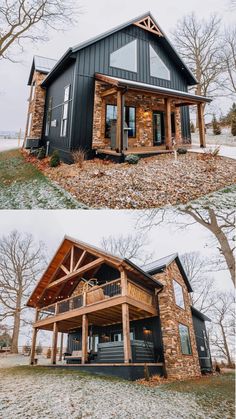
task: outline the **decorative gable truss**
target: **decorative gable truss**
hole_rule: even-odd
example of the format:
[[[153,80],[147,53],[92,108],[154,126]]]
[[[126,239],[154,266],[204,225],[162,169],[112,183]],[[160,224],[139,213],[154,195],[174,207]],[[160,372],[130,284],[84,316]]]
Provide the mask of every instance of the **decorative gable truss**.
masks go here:
[[[160,30],[157,26],[153,21],[150,16],[147,16],[147,17],[136,22],[133,24],[144,29],[161,37],[163,37],[163,35]]]

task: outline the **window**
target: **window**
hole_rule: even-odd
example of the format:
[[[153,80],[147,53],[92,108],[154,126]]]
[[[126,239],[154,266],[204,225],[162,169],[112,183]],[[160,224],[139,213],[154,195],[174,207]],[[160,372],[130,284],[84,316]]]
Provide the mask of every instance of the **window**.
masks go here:
[[[136,109],[133,107],[124,107],[124,120],[129,128],[128,135],[130,137],[135,137],[136,135]],[[117,119],[117,106],[115,105],[107,105],[106,108],[106,118],[105,137],[110,139],[111,135],[111,127],[112,121],[116,121]]]
[[[149,45],[150,57],[150,72],[151,76],[158,78],[169,80],[170,80],[170,71],[158,55],[151,45]]]
[[[117,50],[110,54],[110,66],[113,67],[126,70],[128,71],[137,72],[137,40],[134,40]]]
[[[182,287],[177,281],[173,280],[173,282],[174,292],[176,305],[184,309],[185,308],[183,292],[183,288]]]
[[[181,345],[182,354],[186,355],[190,355],[192,354],[191,347],[189,331],[189,329],[187,326],[180,324],[179,325],[179,330]]]
[[[49,134],[51,121],[52,105],[52,97],[49,98],[47,113],[46,111],[46,117],[45,132],[45,136],[48,136]]]
[[[70,85],[69,85],[64,88],[64,102],[62,111],[61,126],[61,134],[60,132],[61,137],[65,137],[67,135],[68,115],[69,106],[70,92]]]

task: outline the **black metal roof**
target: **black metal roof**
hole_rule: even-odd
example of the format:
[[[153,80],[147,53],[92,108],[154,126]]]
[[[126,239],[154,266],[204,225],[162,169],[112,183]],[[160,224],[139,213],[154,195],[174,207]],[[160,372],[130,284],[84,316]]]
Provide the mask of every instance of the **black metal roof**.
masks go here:
[[[152,275],[163,272],[164,269],[166,268],[174,261],[176,262],[179,269],[187,286],[188,292],[193,292],[191,285],[178,255],[178,253],[174,253],[163,258],[157,260],[146,265],[142,266],[142,270]]]
[[[195,308],[196,307],[191,306],[191,310],[193,315],[194,315],[200,319],[204,321],[208,321],[211,322],[211,319],[207,316]]]
[[[150,11],[149,11],[141,15],[103,33],[84,42],[78,44],[73,47],[68,48],[64,55],[60,58],[54,68],[50,72],[44,81],[44,86],[51,78],[51,76],[55,74],[60,68],[61,61],[65,61],[70,55],[79,51],[107,37],[133,24],[142,19],[144,19],[149,16],[160,30],[163,36],[160,38],[164,48],[167,50],[168,54],[172,56],[173,60],[178,64],[184,73],[189,85],[194,85],[198,84],[197,80],[193,74],[184,62],[170,41],[152,15]]]
[[[35,55],[33,59],[29,78],[28,83],[28,85],[31,85],[34,71],[38,71],[44,74],[48,74],[50,72],[57,62],[57,60],[49,58],[36,55]]]

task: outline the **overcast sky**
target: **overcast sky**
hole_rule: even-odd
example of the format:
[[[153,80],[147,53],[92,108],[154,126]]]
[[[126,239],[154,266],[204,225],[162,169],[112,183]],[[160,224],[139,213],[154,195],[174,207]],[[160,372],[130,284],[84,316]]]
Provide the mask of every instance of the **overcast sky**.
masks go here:
[[[27,105],[27,99],[29,95],[29,89],[27,86],[27,82],[33,55],[36,54],[57,59],[67,50],[67,48],[133,18],[138,15],[150,10],[168,36],[178,20],[184,15],[194,11],[201,17],[217,12],[221,16],[226,26],[235,20],[232,11],[229,10],[229,0],[179,0],[175,2],[172,0],[161,1],[157,0],[133,0],[129,1],[125,0],[119,0],[118,2],[107,0],[82,0],[78,2],[83,6],[84,13],[80,17],[78,26],[64,33],[54,32],[50,33],[50,40],[45,43],[33,44],[27,43],[25,53],[19,57],[20,63],[16,64],[5,61],[0,61],[0,130],[14,130],[25,129],[25,125]],[[225,100],[221,102],[222,111],[226,111],[231,102]]]

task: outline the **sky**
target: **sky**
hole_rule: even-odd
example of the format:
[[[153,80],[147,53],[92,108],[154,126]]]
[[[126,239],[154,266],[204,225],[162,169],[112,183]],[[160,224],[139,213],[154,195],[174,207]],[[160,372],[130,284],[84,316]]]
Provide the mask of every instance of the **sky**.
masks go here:
[[[25,129],[27,106],[27,100],[29,96],[29,87],[27,87],[27,83],[33,55],[40,55],[57,59],[66,51],[68,47],[75,45],[80,42],[105,31],[150,10],[166,34],[170,35],[171,30],[175,27],[177,20],[193,11],[200,17],[209,15],[214,13],[218,13],[222,17],[224,25],[227,26],[235,21],[235,17],[229,7],[229,0],[179,0],[175,2],[171,0],[159,1],[161,0],[129,0],[119,0],[119,2],[107,0],[101,0],[97,1],[93,0],[76,0],[81,6],[84,12],[80,15],[78,25],[70,29],[63,33],[52,31],[49,34],[49,42],[35,44],[28,42],[25,45],[25,52],[17,57],[18,63],[13,63],[9,61],[0,61],[0,130],[10,130],[17,131]],[[220,105],[224,113],[231,104],[232,101],[222,100]]]

